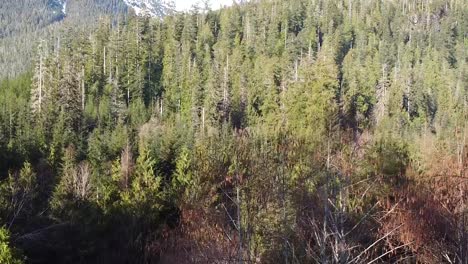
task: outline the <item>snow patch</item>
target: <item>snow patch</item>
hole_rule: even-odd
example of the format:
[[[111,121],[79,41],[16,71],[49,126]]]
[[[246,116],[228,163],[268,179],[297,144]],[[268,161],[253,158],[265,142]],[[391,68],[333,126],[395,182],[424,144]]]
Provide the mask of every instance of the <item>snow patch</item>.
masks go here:
[[[161,17],[169,13],[173,10],[175,6],[174,2],[169,0],[124,0],[125,3],[134,10],[135,14],[139,16],[145,16],[147,15],[153,17]]]

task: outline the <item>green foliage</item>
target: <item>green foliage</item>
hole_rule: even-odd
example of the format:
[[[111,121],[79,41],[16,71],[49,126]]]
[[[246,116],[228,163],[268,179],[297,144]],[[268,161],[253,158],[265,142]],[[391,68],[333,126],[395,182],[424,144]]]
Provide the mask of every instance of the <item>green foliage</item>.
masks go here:
[[[191,162],[191,154],[189,150],[185,147],[181,150],[176,162],[175,169],[172,180],[172,185],[175,192],[179,193],[181,191],[185,191],[186,188],[189,189],[192,187],[193,181],[193,174],[191,166],[192,166]]]
[[[34,214],[34,203],[38,193],[36,173],[32,169],[30,162],[25,162],[23,166],[19,172],[10,172],[8,178],[0,185],[0,194],[2,217],[5,222],[8,222],[9,226],[13,225],[18,220],[26,219]]]
[[[449,223],[460,223],[463,204],[452,192],[442,191],[429,202],[432,212],[443,212],[444,233],[438,242],[412,243],[411,238],[428,238],[411,225],[420,213],[413,210],[418,198],[405,193],[414,187],[426,192],[439,174],[458,180],[463,172],[466,154],[467,86],[466,42],[463,31],[467,23],[466,8],[459,0],[448,1],[357,1],[261,0],[242,3],[217,11],[195,10],[166,17],[162,20],[131,16],[121,20],[104,18],[85,30],[66,30],[53,41],[43,40],[37,51],[33,72],[0,82],[0,141],[1,219],[18,238],[13,245],[25,249],[31,262],[89,263],[206,262],[238,261],[266,263],[326,263],[397,262],[407,257],[409,262],[441,262],[457,256],[455,241],[463,231]],[[103,1],[80,1],[69,5],[90,7]],[[438,206],[452,203],[442,210]],[[390,232],[386,240],[378,240]]]
[[[10,264],[19,264],[23,263],[22,259],[18,253],[15,249],[10,247],[9,238],[10,240],[10,235],[8,231],[4,227],[0,228],[0,261],[1,263]]]
[[[362,129],[368,128],[371,125],[373,116],[372,115],[373,109],[376,103],[376,94],[375,87],[377,82],[376,69],[375,70],[376,65],[372,60],[372,58],[367,58],[361,63],[362,58],[361,51],[354,50],[350,50],[344,59],[343,66],[343,81],[345,86],[343,94],[344,110],[350,116],[350,120],[357,128]]]
[[[134,214],[139,217],[146,216],[149,220],[156,219],[162,206],[161,201],[162,203],[163,194],[160,189],[161,185],[161,178],[155,175],[155,167],[154,169],[155,161],[151,156],[149,150],[143,149],[136,161],[135,168],[135,175],[131,182],[130,188],[122,193],[122,205],[127,211],[126,206]]]
[[[383,180],[393,184],[398,183],[404,180],[405,171],[409,163],[408,147],[406,143],[397,139],[387,138],[383,138],[376,141],[369,151],[367,153],[367,158],[373,174],[383,177]]]
[[[311,66],[304,69],[304,81],[291,87],[288,94],[289,98],[286,106],[288,110],[288,125],[289,131],[293,131],[301,136],[305,136],[314,141],[319,141],[325,134],[325,133],[331,126],[338,109],[334,99],[336,95],[338,86],[337,77],[338,73],[334,61],[334,53],[329,46],[324,46],[322,50],[317,55],[317,59]]]
[[[89,136],[87,144],[88,145],[87,154],[88,160],[92,163],[95,168],[100,168],[102,164],[108,161],[116,158],[127,143],[129,139],[128,128],[119,124],[111,130],[105,129],[94,130]]]

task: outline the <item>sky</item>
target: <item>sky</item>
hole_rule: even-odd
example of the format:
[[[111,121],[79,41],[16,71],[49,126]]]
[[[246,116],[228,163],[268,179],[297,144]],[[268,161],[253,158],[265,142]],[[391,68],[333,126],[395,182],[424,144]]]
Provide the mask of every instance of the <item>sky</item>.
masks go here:
[[[175,0],[176,8],[177,10],[181,11],[185,10],[189,10],[192,6],[193,5],[197,3],[202,3],[202,1],[198,0]],[[218,9],[223,6],[226,5],[230,5],[232,4],[232,0],[210,0],[211,8],[214,9]],[[202,6],[204,5],[199,5]]]

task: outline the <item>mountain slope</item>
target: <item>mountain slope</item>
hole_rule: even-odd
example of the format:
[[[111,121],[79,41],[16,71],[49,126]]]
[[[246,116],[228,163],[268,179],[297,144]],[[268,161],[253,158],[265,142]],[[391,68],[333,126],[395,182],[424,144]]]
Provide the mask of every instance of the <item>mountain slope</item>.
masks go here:
[[[161,17],[171,12],[175,9],[175,5],[173,1],[155,0],[123,0],[127,5],[133,9],[136,15],[148,15],[154,17]]]
[[[59,7],[55,1],[43,0],[23,0],[21,1],[8,0],[4,1],[0,1],[0,39],[3,38],[20,34],[25,33],[33,32],[64,18],[57,10]]]
[[[2,0],[0,3],[0,79],[7,77],[13,77],[21,73],[30,68],[34,48],[37,44],[39,39],[47,39],[53,35],[59,35],[59,31],[66,27],[74,29],[92,28],[96,25],[96,21],[102,16],[121,17],[125,17],[132,14],[141,15],[149,15],[153,17],[161,17],[173,10],[173,5],[170,1],[152,0],[19,0]]]

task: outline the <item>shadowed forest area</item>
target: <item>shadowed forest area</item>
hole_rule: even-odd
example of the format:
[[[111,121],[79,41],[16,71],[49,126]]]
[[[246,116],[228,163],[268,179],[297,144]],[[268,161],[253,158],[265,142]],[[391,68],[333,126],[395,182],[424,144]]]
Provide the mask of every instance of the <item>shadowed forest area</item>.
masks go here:
[[[468,3],[463,0],[404,0],[382,1],[360,0],[256,0],[215,11],[197,9],[160,18],[131,16],[117,19],[103,15],[96,26],[85,29],[68,27],[60,39],[52,37],[38,41],[31,70],[0,82],[0,227],[0,263],[405,263],[468,263],[468,74],[467,55]]]

